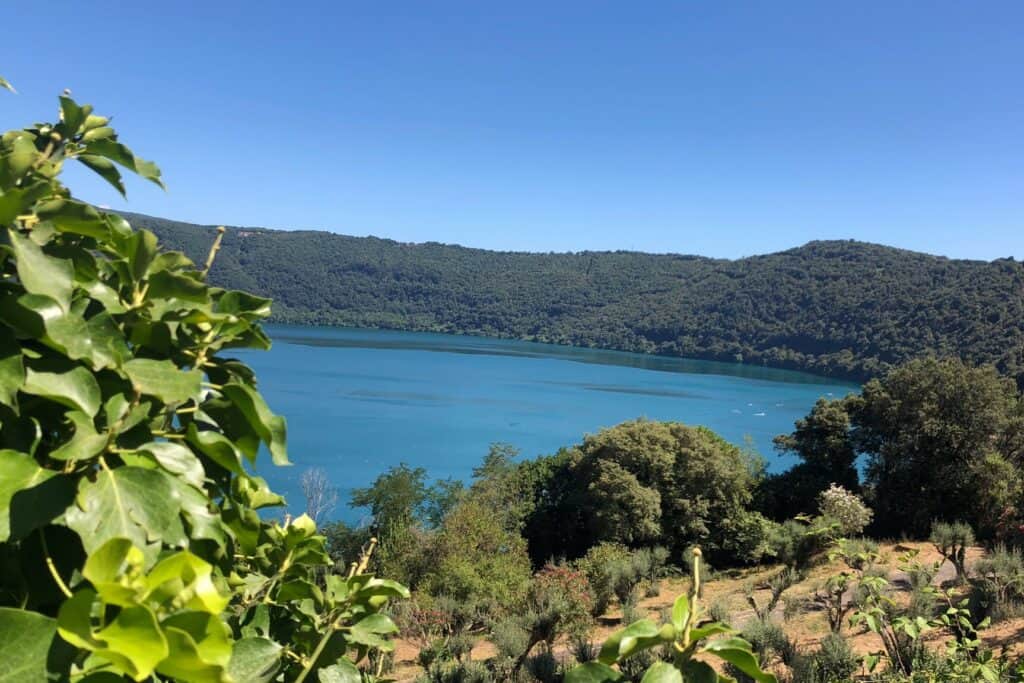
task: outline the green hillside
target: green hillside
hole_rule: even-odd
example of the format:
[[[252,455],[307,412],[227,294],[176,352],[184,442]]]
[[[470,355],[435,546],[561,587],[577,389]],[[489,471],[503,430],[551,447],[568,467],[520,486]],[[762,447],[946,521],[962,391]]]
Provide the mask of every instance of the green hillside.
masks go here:
[[[816,241],[788,251],[736,260],[629,252],[531,253],[497,252],[435,243],[407,244],[372,237],[358,238],[325,232],[230,228],[211,275],[215,283],[272,297],[277,321],[466,333],[796,368],[850,379],[872,376],[891,365],[930,352],[957,355],[973,363],[994,363],[1005,373],[1024,381],[1024,265],[1009,258],[989,262],[957,260],[854,241]],[[201,259],[213,238],[209,227],[132,214],[132,223],[156,231],[163,243]]]

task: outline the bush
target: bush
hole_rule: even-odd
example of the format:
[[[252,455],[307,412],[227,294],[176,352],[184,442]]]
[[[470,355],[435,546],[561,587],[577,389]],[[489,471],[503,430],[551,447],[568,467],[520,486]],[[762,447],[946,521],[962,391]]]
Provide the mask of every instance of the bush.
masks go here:
[[[599,616],[607,611],[616,594],[617,584],[621,573],[620,568],[629,561],[630,553],[628,549],[618,543],[600,543],[589,550],[585,556],[573,564],[584,573],[590,586],[593,597],[593,601],[591,613],[595,616]]]
[[[590,638],[589,635],[576,635],[570,636],[569,643],[569,652],[578,663],[584,663],[596,659],[599,652],[599,648],[595,642]]]
[[[846,536],[853,536],[860,535],[871,522],[873,513],[858,496],[835,484],[831,484],[828,489],[819,494],[819,512],[823,517],[835,521],[838,525],[839,534]]]
[[[530,642],[530,634],[519,618],[506,618],[494,624],[491,629],[490,640],[494,644],[500,658],[513,662],[525,652]]]
[[[525,669],[534,679],[540,683],[560,683],[562,676],[561,666],[550,650],[544,650],[538,654],[530,657],[526,660]]]
[[[526,604],[528,614],[535,615],[530,630],[551,647],[560,635],[580,636],[588,634],[593,623],[593,599],[588,581],[584,573],[566,566],[548,565],[535,575],[529,589]]]
[[[470,497],[456,505],[445,517],[441,527],[429,542],[425,557],[429,560],[429,568],[422,579],[421,591],[434,595],[445,595],[458,600],[477,604],[494,614],[511,609],[521,602],[530,583],[531,569],[523,538],[516,532],[504,527],[500,518],[480,500]]]
[[[794,519],[788,520],[780,524],[774,524],[768,529],[767,544],[767,554],[781,563],[798,570],[808,569],[815,557],[824,550],[834,537],[834,530],[830,522],[822,518],[814,518],[810,523]]]
[[[973,583],[971,598],[972,613],[979,618],[989,617],[994,621],[1015,617],[1024,614],[1024,557],[1021,550],[997,546],[988,556],[978,561],[975,566],[977,576]]]
[[[787,665],[791,664],[796,654],[795,647],[783,630],[779,625],[769,619],[755,618],[748,622],[741,631],[741,636],[750,643],[752,649],[757,655],[762,669],[776,659]],[[733,666],[730,670],[735,678],[741,681],[754,681]]]
[[[851,680],[854,674],[860,667],[860,659],[855,654],[847,641],[842,635],[832,633],[824,637],[817,650],[809,654],[800,654],[795,657],[792,668],[792,683],[845,683]]]
[[[509,681],[505,678],[496,678],[492,672],[481,662],[453,662],[437,663],[430,668],[425,675],[419,677],[416,683],[495,683]]]

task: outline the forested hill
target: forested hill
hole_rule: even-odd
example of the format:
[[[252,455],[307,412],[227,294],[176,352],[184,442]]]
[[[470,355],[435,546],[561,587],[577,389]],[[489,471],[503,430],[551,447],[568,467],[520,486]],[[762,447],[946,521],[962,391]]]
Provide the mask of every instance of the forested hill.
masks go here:
[[[630,252],[532,253],[496,252],[434,243],[408,244],[373,237],[359,238],[324,232],[230,228],[210,276],[215,284],[252,291],[275,299],[274,316],[277,321],[468,333],[787,367],[851,378],[871,377],[889,365],[926,353],[954,354],[972,362],[993,362],[1004,372],[1024,381],[1024,265],[1009,258],[989,262],[955,260],[854,241],[819,241],[779,253],[734,260]],[[196,260],[204,259],[214,236],[211,228],[129,213],[134,225],[150,228],[170,247],[183,250]]]

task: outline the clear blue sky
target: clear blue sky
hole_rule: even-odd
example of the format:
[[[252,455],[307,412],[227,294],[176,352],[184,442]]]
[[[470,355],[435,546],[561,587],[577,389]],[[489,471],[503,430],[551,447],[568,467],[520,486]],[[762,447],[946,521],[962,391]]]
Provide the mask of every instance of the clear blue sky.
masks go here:
[[[6,5],[0,71],[19,88],[20,96],[0,98],[3,129],[51,116],[62,88],[115,117],[124,142],[163,167],[169,192],[134,181],[126,209],[197,222],[321,229],[409,241],[435,240],[491,248],[538,250],[629,249],[734,257],[785,249],[813,239],[854,238],[960,257],[1024,256],[1024,2],[977,2],[480,2],[97,2]],[[77,193],[98,203],[124,207],[113,192],[75,174]]]

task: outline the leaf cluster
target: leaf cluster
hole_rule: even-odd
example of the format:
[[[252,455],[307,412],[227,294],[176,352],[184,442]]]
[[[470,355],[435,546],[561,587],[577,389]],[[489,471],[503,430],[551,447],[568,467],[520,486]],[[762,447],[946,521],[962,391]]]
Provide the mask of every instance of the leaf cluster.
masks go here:
[[[388,649],[395,626],[380,610],[390,599],[408,595],[402,586],[353,570],[347,577],[332,575],[323,539],[307,516],[283,524],[262,519],[260,509],[283,503],[253,471],[262,451],[277,465],[288,464],[285,421],[267,407],[249,366],[225,354],[236,348],[267,349],[271,343],[259,325],[271,311],[268,299],[207,285],[206,276],[219,242],[219,236],[203,269],[181,253],[160,250],[156,235],[74,198],[58,177],[70,161],[84,165],[123,193],[122,169],[161,184],[160,170],[121,144],[108,119],[64,95],[58,121],[6,132],[0,139],[0,589],[0,638],[20,646],[0,663],[0,680],[74,679],[81,681],[136,680],[240,681],[303,680],[319,672],[353,681],[357,663],[372,651]]]

